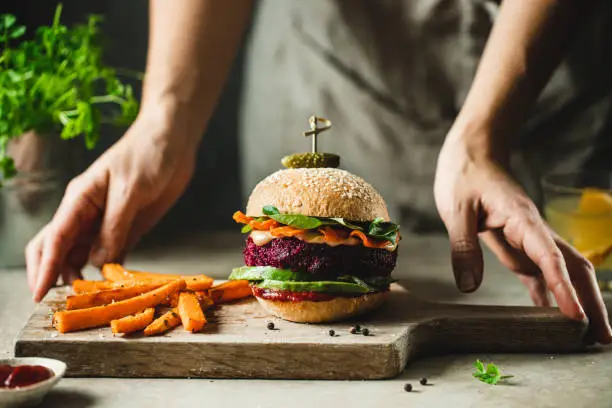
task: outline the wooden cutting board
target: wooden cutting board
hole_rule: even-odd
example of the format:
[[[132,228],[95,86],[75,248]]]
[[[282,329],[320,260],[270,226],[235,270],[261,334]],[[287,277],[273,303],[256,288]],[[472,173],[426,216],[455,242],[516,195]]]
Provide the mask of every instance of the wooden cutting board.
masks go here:
[[[160,337],[114,337],[108,327],[61,335],[51,327],[50,310],[56,309],[70,288],[55,288],[36,309],[18,336],[15,352],[16,356],[39,356],[60,359],[68,364],[67,376],[76,377],[176,377],[296,379],[383,379],[399,375],[409,361],[428,355],[452,353],[527,352],[556,353],[584,350],[583,337],[587,328],[585,323],[570,321],[553,308],[476,306],[433,303],[420,300],[399,285],[394,283],[387,303],[374,313],[355,321],[370,330],[371,336],[353,335],[348,332],[352,322],[317,325],[290,323],[267,315],[253,299],[219,307],[207,313],[210,322],[204,333],[192,334],[178,328]],[[277,330],[267,330],[268,321],[274,321]],[[335,329],[336,337],[329,336],[329,329]]]

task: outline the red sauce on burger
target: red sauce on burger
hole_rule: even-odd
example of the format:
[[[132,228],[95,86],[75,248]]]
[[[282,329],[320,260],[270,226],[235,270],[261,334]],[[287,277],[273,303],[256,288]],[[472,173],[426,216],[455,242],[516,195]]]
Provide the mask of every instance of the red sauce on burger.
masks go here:
[[[340,296],[331,294],[318,292],[296,292],[285,290],[276,290],[260,288],[253,286],[252,288],[254,296],[268,300],[272,300],[293,302],[308,301],[328,301]],[[354,296],[343,294],[344,297],[352,297]]]

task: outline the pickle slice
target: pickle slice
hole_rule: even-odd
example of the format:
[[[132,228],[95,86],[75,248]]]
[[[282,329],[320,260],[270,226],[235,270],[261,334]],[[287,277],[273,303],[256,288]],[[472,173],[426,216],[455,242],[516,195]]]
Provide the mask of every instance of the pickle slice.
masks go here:
[[[329,153],[315,153],[310,152],[306,153],[298,153],[282,157],[281,164],[287,168],[337,168],[340,163],[340,157],[337,155]]]

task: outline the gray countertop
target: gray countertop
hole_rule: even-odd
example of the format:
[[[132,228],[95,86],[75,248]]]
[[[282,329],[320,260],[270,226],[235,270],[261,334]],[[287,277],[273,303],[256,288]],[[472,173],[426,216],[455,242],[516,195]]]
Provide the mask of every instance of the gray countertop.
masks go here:
[[[467,407],[612,407],[612,348],[607,347],[576,355],[455,355],[424,359],[410,363],[401,378],[381,381],[339,381],[215,380],[192,379],[188,380],[126,379],[63,379],[42,404],[46,407],[184,407],[200,406],[243,407],[277,407],[356,406],[377,407],[414,406],[462,408]],[[460,295],[455,289],[449,263],[447,239],[441,236],[406,237],[402,242],[401,255],[395,276],[407,280],[409,288],[424,298],[450,302],[481,304],[530,305],[529,295],[515,277],[500,266],[489,253],[485,253],[486,271],[483,286],[473,295]],[[191,239],[162,247],[136,251],[126,264],[130,267],[162,272],[205,273],[217,278],[225,278],[233,267],[241,264],[241,236],[235,233]],[[23,270],[0,270],[0,358],[12,356],[14,339],[33,307]],[[489,386],[473,379],[471,363],[477,358],[494,362],[506,373],[516,375],[512,385]],[[411,382],[417,391],[409,394],[402,389],[405,382]],[[424,388],[417,383],[421,377],[427,377],[432,384]],[[89,268],[86,272],[87,278],[95,278],[97,273]],[[606,295],[608,305],[612,303],[610,296]]]

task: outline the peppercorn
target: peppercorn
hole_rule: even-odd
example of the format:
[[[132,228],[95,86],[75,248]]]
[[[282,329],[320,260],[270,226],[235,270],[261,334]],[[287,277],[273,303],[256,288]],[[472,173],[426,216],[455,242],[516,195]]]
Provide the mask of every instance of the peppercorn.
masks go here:
[[[361,328],[359,324],[356,324],[354,327],[357,332],[361,331]]]
[[[357,334],[357,330],[356,327],[351,327],[350,332],[352,334]]]
[[[332,329],[329,330],[329,335],[332,337],[336,336],[335,335],[335,331]]]
[[[423,378],[420,380],[420,384],[424,386],[427,385],[427,378]]]
[[[362,331],[362,333],[364,336],[368,336],[369,334],[369,330],[366,328],[365,327]]]
[[[273,322],[268,322],[267,327],[267,329],[272,330],[274,330],[275,326]]]
[[[408,383],[404,385],[404,390],[407,392],[411,392],[412,390],[412,385],[409,383]]]

